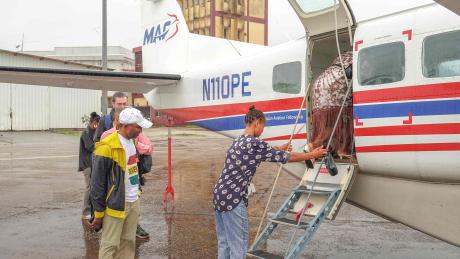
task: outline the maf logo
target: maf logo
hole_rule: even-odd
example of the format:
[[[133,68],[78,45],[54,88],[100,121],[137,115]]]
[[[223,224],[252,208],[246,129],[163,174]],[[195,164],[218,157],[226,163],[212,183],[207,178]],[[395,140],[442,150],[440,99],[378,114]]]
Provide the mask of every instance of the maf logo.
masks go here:
[[[143,45],[146,45],[163,41],[167,41],[172,38],[177,34],[179,29],[178,24],[180,23],[177,17],[177,15],[173,14],[167,14],[170,18],[162,24],[161,23],[153,26],[149,29],[147,28],[144,33],[144,36]]]

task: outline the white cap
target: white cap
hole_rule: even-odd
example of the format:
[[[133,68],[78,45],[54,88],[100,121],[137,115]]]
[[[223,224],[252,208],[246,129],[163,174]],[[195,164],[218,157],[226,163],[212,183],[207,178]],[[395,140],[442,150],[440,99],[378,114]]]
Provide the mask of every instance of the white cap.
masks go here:
[[[124,124],[136,124],[143,128],[150,128],[153,124],[153,123],[143,117],[143,116],[139,110],[131,107],[128,107],[123,110],[119,115],[119,123]]]

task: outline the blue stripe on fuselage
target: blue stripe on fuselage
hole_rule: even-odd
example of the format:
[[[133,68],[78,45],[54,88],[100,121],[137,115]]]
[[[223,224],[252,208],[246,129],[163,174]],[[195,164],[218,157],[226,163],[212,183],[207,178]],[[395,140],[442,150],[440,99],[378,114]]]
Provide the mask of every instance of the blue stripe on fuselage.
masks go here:
[[[381,118],[390,117],[402,117],[407,116],[410,112],[414,116],[443,115],[460,114],[460,100],[443,100],[441,101],[426,101],[416,102],[394,103],[386,104],[364,105],[355,105],[353,111],[354,109],[354,116],[356,116],[360,119]]]
[[[192,123],[205,128],[215,131],[223,131],[243,129],[245,128],[245,123],[244,121],[245,115],[239,115],[235,116],[221,118],[201,120],[197,121],[193,121]],[[298,113],[298,109],[293,111],[275,112],[265,113],[266,119],[266,126],[276,126],[294,124]],[[306,122],[305,110],[303,110],[299,119],[299,124],[302,124]]]

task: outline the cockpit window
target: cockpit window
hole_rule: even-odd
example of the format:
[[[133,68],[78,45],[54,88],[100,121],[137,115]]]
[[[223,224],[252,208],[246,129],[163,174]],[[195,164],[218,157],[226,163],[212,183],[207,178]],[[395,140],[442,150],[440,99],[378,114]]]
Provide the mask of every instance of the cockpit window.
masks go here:
[[[307,14],[316,12],[324,10],[333,7],[334,5],[339,3],[339,1],[333,0],[296,0],[298,4],[301,8],[303,12]]]
[[[276,65],[273,69],[273,76],[272,80],[273,84],[272,86],[274,91],[276,92],[292,94],[296,94],[300,93],[301,89],[302,69],[301,62],[298,61]]]
[[[423,45],[423,73],[425,77],[432,78],[442,77],[459,76],[460,74],[460,31],[452,31],[444,33],[428,36],[425,39]]]
[[[403,80],[405,73],[405,47],[403,42],[394,42],[366,48],[365,48],[360,51],[358,57],[358,81],[360,85],[371,85],[386,84],[396,82]]]

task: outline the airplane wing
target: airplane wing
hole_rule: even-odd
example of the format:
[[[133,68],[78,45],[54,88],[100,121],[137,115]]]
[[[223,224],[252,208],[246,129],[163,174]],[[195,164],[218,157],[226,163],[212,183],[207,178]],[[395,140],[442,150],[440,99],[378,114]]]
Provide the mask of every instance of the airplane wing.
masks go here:
[[[450,10],[458,15],[460,15],[460,2],[457,0],[436,0],[434,1],[441,5]]]
[[[131,72],[88,70],[59,69],[49,68],[13,67],[0,66],[0,82],[19,84],[38,85],[60,87],[86,89],[120,91],[129,92],[146,93],[157,87],[173,85],[182,78],[180,75],[172,74],[162,74]]]

